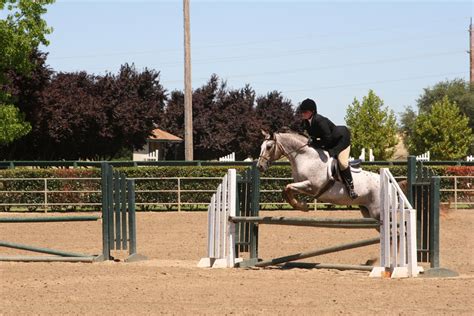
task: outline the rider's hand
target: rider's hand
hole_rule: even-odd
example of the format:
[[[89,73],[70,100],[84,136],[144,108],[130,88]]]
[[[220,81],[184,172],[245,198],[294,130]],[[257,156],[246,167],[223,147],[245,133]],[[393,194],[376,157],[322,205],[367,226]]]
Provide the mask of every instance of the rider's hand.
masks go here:
[[[307,141],[308,146],[312,146],[314,142],[312,138],[313,137],[308,137],[308,143]]]

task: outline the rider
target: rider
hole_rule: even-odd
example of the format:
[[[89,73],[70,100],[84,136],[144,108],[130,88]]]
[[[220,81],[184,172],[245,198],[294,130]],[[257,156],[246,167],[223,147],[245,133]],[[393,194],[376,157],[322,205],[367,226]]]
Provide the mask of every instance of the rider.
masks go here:
[[[349,165],[350,143],[350,130],[345,126],[337,126],[329,119],[317,113],[317,106],[314,100],[310,99],[305,99],[300,105],[298,109],[302,119],[303,128],[309,134],[308,145],[313,147],[323,149],[327,151],[331,157],[337,158],[338,163],[342,178],[351,199],[354,199],[358,197],[354,190],[354,186],[351,171]]]

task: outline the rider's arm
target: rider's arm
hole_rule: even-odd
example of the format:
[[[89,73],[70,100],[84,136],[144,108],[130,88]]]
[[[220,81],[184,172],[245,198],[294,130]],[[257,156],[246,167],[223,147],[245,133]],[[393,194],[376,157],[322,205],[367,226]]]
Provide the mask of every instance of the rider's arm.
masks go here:
[[[318,147],[320,147],[324,148],[330,144],[331,144],[332,136],[332,132],[330,128],[329,122],[327,119],[321,118],[322,119],[318,119],[315,123],[316,123],[320,133],[319,138],[315,143]]]

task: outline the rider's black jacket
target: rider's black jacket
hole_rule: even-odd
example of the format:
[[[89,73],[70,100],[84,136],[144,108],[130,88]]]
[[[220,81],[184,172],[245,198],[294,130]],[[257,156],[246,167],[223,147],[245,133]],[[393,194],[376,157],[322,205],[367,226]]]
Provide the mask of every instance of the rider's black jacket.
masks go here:
[[[307,120],[303,120],[303,128],[308,134],[312,140],[311,145],[317,148],[321,148],[329,152],[329,155],[334,157],[338,155],[341,151],[350,146],[350,130],[345,126],[337,126],[329,119],[316,113],[311,119],[311,123]]]

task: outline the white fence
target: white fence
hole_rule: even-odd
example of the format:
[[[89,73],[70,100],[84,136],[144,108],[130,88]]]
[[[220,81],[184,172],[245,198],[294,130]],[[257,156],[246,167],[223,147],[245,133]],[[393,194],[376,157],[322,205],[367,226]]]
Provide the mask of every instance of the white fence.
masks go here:
[[[416,277],[422,269],[417,263],[416,212],[409,202],[388,168],[382,168],[380,173],[381,179],[381,215],[380,238],[381,242],[380,255],[380,266],[373,269],[370,276],[375,277],[383,277],[388,272],[392,278],[407,277]]]
[[[430,151],[427,151],[426,153],[416,156],[416,160],[419,161],[430,161]]]
[[[159,150],[154,150],[156,151],[149,152],[146,158],[145,157],[145,161],[158,161],[159,159]]]
[[[366,161],[366,155],[365,148],[363,148],[361,152],[361,155],[357,158],[363,161]],[[369,160],[367,161],[374,161],[373,149],[369,149]],[[351,161],[355,159],[356,158],[350,157],[349,156],[349,161]]]
[[[466,161],[470,162],[473,161],[474,161],[474,156],[472,155],[466,157]]]
[[[227,155],[219,158],[219,161],[235,161],[235,152],[232,153]]]

